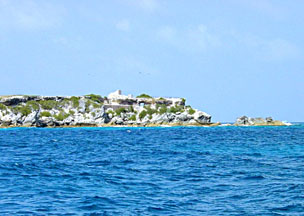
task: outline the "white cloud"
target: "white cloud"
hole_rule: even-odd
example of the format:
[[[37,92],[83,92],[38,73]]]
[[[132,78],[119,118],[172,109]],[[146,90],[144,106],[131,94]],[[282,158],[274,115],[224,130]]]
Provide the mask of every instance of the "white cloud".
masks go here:
[[[62,22],[62,17],[64,12],[63,8],[45,1],[35,1],[29,0],[25,1],[19,0],[21,1],[13,0],[0,0],[0,27],[10,28],[27,29],[34,29],[49,28],[57,26]]]
[[[116,27],[118,30],[125,31],[129,31],[130,29],[130,24],[128,20],[124,19],[125,20],[120,20],[120,21],[116,23]]]

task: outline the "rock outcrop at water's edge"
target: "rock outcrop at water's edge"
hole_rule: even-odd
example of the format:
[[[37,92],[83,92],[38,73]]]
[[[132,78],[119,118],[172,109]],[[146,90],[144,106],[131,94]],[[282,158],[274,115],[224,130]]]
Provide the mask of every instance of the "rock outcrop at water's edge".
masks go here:
[[[185,105],[185,99],[181,98],[153,98],[148,95],[144,94],[137,97],[122,95],[119,90],[108,95],[108,97],[103,97],[99,95],[71,96],[28,96],[24,95],[18,96],[0,96],[0,127],[21,126],[52,127],[73,126],[96,126],[119,125],[139,126],[156,125],[211,125],[211,115]]]
[[[273,118],[272,117],[268,117],[264,119],[265,118],[253,118],[245,116],[243,116],[238,118],[234,124],[236,126],[281,126],[290,125],[290,123],[286,123],[278,120],[273,120]]]

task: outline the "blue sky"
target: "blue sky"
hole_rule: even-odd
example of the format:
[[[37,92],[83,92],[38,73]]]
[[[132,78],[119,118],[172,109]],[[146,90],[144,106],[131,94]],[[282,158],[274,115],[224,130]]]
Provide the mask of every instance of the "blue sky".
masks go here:
[[[212,114],[214,121],[234,121],[236,117],[243,115],[258,117],[272,116],[277,119],[292,121],[304,121],[304,54],[303,50],[304,46],[304,1],[300,0],[287,1],[283,0],[190,0],[113,0],[109,1],[93,0],[80,1],[68,0],[41,0],[37,1],[7,0],[0,0],[0,54],[1,76],[0,95],[16,94],[63,95],[82,95],[90,93],[105,95],[119,88],[126,94],[134,94],[147,93],[154,96],[176,96],[185,97],[190,105]]]

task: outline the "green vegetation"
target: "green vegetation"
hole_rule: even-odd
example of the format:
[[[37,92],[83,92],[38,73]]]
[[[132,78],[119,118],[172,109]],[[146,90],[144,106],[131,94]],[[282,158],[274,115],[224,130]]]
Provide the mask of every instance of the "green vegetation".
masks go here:
[[[69,114],[64,112],[60,112],[58,115],[54,115],[54,118],[58,121],[62,121],[68,117],[69,117]]]
[[[133,106],[130,106],[128,109],[129,112],[134,112],[134,110]]]
[[[99,104],[94,101],[90,99],[86,99],[88,100],[85,102],[85,108],[86,112],[89,112],[89,107],[92,105],[95,109],[100,108],[102,104]]]
[[[122,113],[124,113],[128,111],[124,108],[117,108],[119,109],[115,110],[116,115],[118,115],[118,116]]]
[[[192,115],[196,112],[194,109],[190,108],[188,111],[189,114]]]
[[[69,114],[72,115],[76,114],[75,113],[75,111],[71,110],[69,110]]]
[[[54,108],[56,108],[60,105],[59,104],[57,101],[53,100],[41,100],[43,101],[39,101],[39,103],[43,109],[50,110]]]
[[[91,113],[94,118],[96,115],[96,114],[97,113],[93,112]]]
[[[103,105],[100,104],[94,103],[92,104],[95,109],[99,108]]]
[[[43,117],[51,117],[51,113],[47,111],[44,111],[40,113],[40,116]]]
[[[163,114],[167,112],[167,106],[165,105],[160,105],[160,109],[159,109],[158,113],[162,115]]]
[[[89,112],[90,110],[90,108],[89,108],[92,103],[92,101],[91,100],[87,100],[85,103],[85,112]]]
[[[129,117],[129,120],[134,121],[136,121],[136,115],[131,115],[133,116]]]
[[[147,115],[147,111],[145,110],[143,110],[143,111],[139,113],[139,118],[142,119]]]
[[[88,97],[92,100],[98,103],[101,103],[103,100],[102,96],[93,94],[88,94],[90,95],[85,95]]]
[[[155,113],[157,113],[157,110],[155,109],[153,109],[149,106],[145,106],[146,111],[147,109],[147,114],[152,115]]]
[[[186,100],[187,99],[183,98],[182,99],[183,104],[185,104]]]
[[[107,114],[111,114],[114,115],[115,114],[113,110],[110,109],[106,111]]]
[[[32,111],[30,107],[28,106],[17,106],[13,108],[13,112],[16,114],[21,113],[22,116],[28,116]]]
[[[159,100],[166,100],[162,97],[160,97]]]
[[[38,102],[36,101],[28,101],[26,104],[26,106],[30,107],[34,110],[36,111],[39,110],[40,107]]]
[[[183,112],[184,110],[184,106],[173,106],[169,108],[168,111],[168,112],[172,113]]]
[[[136,97],[137,98],[153,98],[149,95],[145,94],[142,94]]]
[[[0,110],[6,110],[7,108],[4,104],[0,104]]]
[[[79,105],[79,97],[72,96],[70,99],[72,103],[74,108],[77,108]]]

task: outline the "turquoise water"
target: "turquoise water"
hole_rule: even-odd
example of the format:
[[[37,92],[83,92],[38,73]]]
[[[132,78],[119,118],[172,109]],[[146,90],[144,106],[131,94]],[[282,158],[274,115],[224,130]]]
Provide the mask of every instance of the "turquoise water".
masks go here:
[[[224,127],[202,128],[195,127],[153,128],[63,128],[53,129],[27,128],[0,129],[0,215],[304,215],[304,124],[285,127]]]

